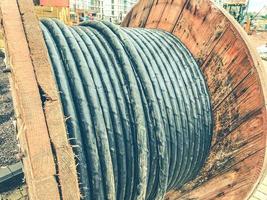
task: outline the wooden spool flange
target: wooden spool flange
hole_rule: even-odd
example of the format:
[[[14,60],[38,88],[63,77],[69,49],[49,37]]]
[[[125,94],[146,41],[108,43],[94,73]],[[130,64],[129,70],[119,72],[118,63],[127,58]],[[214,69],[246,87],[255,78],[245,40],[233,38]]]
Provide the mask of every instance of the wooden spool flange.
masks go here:
[[[198,62],[206,79],[212,100],[214,123],[214,129],[211,154],[204,168],[198,178],[185,186],[179,191],[168,192],[167,199],[223,199],[227,200],[258,199],[267,199],[266,154],[266,138],[267,130],[266,126],[267,74],[258,56],[250,46],[247,35],[241,27],[230,15],[207,0],[140,0],[131,10],[123,21],[122,26],[161,29],[169,32],[178,37],[187,47]]]
[[[131,9],[121,26],[154,28],[163,29],[177,36],[186,45],[200,65],[208,85],[212,101],[214,121],[214,134],[211,153],[207,162],[200,175],[194,180],[178,191],[171,191],[167,194],[166,199],[203,199],[207,200],[220,199],[232,200],[255,199],[267,199],[266,155],[266,134],[267,130],[266,105],[267,74],[254,50],[250,46],[246,34],[233,18],[207,0],[175,0],[171,1],[157,0],[141,0]],[[34,13],[34,8],[31,0],[1,0],[1,24],[5,34],[6,49],[8,56],[7,60],[12,70],[11,77],[13,98],[18,122],[18,134],[22,150],[25,175],[30,199],[79,199],[80,197],[73,153],[67,139],[67,135],[64,123],[65,118],[61,109],[59,97],[48,59],[47,51],[37,19]]]

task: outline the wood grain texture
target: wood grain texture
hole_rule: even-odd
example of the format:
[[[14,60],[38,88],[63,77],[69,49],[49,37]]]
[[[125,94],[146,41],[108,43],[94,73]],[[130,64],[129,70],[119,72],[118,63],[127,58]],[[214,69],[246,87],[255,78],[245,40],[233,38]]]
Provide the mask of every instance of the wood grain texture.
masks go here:
[[[266,138],[267,130],[266,111],[267,73],[261,64],[259,58],[254,52],[248,41],[246,34],[233,18],[207,0],[156,0],[152,3],[145,0],[141,0],[129,13],[122,24],[122,26],[138,27],[136,21],[141,21],[135,16],[142,16],[147,18],[141,20],[147,22],[140,27],[163,29],[176,35],[189,49],[199,64],[205,77],[210,93],[212,102],[214,121],[214,133],[211,152],[209,157],[201,172],[197,178],[180,189],[175,191],[171,191],[167,194],[166,199],[231,199],[236,200],[262,197],[262,188],[265,188],[264,182],[266,174]],[[150,10],[149,14],[146,13]]]
[[[39,26],[39,22],[34,12],[34,7],[31,0],[18,0],[19,10],[22,18],[25,34],[26,35],[30,53],[38,85],[41,90],[43,108],[44,110],[45,118],[49,134],[57,169],[57,175],[59,187],[62,198],[71,200],[76,199],[80,199],[80,194],[78,185],[78,181],[75,162],[74,158],[74,154],[68,140],[66,126],[65,128],[64,115],[62,109],[58,90],[50,64],[47,51],[41,30]]]
[[[27,182],[29,186],[29,197],[32,199],[60,199],[59,195],[58,186],[55,176],[56,174],[56,169],[49,136],[42,106],[41,98],[39,91],[29,50],[28,45],[16,0],[2,0],[1,2],[2,24],[5,35],[6,49],[8,56],[7,62],[11,66],[13,81],[12,85],[17,115],[19,127],[18,134],[24,155],[23,162],[25,166],[24,170]]]

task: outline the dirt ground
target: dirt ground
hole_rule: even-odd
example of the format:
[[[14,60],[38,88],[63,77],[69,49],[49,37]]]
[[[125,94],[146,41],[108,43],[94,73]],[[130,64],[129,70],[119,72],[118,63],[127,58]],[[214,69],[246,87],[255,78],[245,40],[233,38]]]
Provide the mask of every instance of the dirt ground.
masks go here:
[[[14,120],[14,113],[11,95],[10,93],[10,89],[8,77],[8,73],[4,73],[5,67],[4,63],[0,57],[0,167],[5,166],[16,163],[17,161],[16,155],[18,154],[18,149],[16,137],[15,127],[13,122]]]
[[[251,38],[251,43],[256,47],[258,47],[259,46],[267,43],[267,32],[257,32],[259,33],[254,33],[254,34],[249,36],[250,40]]]
[[[256,48],[267,43],[267,32],[260,32],[249,36],[250,40],[251,40],[251,44]],[[267,67],[267,61],[262,60],[264,65]]]

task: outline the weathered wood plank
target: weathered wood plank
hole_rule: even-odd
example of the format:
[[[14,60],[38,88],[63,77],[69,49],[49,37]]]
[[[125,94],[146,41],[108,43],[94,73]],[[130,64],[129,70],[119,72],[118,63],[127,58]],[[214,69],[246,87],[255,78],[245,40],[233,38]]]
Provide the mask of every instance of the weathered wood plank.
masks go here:
[[[129,18],[130,20],[128,22],[128,26],[135,27],[144,27],[146,23],[148,16],[150,12],[150,10],[154,2],[154,0],[149,0],[141,2],[134,7],[131,13],[131,17]],[[122,22],[125,23],[127,22]]]
[[[8,62],[12,69],[12,74],[16,96],[18,113],[17,114],[20,119],[22,125],[21,128],[20,138],[23,145],[24,145],[25,155],[24,161],[28,165],[25,169],[26,179],[30,181],[31,185],[35,185],[30,190],[33,194],[29,196],[33,199],[59,199],[58,186],[55,176],[56,172],[53,154],[52,153],[49,135],[47,129],[38,87],[35,77],[33,66],[31,60],[27,42],[22,24],[21,19],[16,0],[1,0],[1,6],[3,27],[5,35],[6,45],[7,43],[6,50],[8,53]]]
[[[239,37],[231,27],[228,27],[224,33],[221,38],[215,46],[210,54],[206,59],[202,66],[202,70],[205,75],[209,90],[212,94],[212,104],[215,109],[232,91],[238,85],[250,74],[255,72],[251,66],[253,66],[253,61],[250,56],[247,48],[243,47],[243,43],[237,38]]]
[[[220,39],[223,33],[229,25],[229,21],[223,16],[223,14],[216,9],[214,9],[212,3],[206,0],[201,0],[197,1],[188,1],[188,2],[182,12],[180,18],[177,22],[172,33],[182,40],[185,45],[186,45],[200,65],[201,65],[212,50],[214,46]]]
[[[145,26],[147,28],[157,28],[158,25],[164,11],[166,6],[168,5],[168,0],[157,0],[156,2],[155,0],[152,6]]]
[[[48,54],[38,20],[34,12],[33,2],[30,0],[20,0],[18,3],[20,13],[22,17],[23,24],[29,47],[30,53],[38,85],[41,88],[44,101],[42,102],[45,116],[45,118],[50,137],[57,168],[57,176],[59,183],[59,188],[63,199],[80,199],[80,194],[78,184],[76,168],[74,157],[74,154],[67,138],[67,131],[65,127],[64,116],[61,106],[58,89],[57,88],[49,61]]]
[[[260,90],[255,73],[251,74],[232,91],[213,112],[214,118],[214,127],[213,144],[221,140],[228,135],[232,133],[235,129],[248,120],[255,117],[262,109],[264,105],[263,100],[259,98],[260,94]]]
[[[171,32],[174,30],[176,24],[180,18],[180,15],[185,6],[188,1],[189,0],[174,0],[170,2],[165,6],[165,8],[159,21],[157,27],[158,29],[162,29]]]

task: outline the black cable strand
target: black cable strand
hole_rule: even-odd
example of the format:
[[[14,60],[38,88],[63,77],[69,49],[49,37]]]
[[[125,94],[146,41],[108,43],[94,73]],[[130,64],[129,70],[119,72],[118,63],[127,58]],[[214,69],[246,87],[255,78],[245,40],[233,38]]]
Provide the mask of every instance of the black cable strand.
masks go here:
[[[124,135],[123,135],[121,118],[119,115],[118,106],[117,100],[115,96],[115,90],[113,90],[110,78],[109,79],[108,73],[105,67],[106,66],[110,65],[109,61],[105,53],[104,48],[95,48],[97,47],[101,47],[101,44],[92,32],[89,37],[84,39],[91,39],[94,45],[92,46],[87,45],[89,50],[95,53],[93,54],[95,55],[99,53],[99,55],[93,58],[98,58],[96,67],[99,71],[98,70],[99,75],[104,87],[106,95],[107,103],[109,107],[110,118],[112,119],[112,123],[114,128],[115,150],[115,154],[117,151],[117,165],[116,169],[119,171],[115,174],[114,172],[115,180],[118,176],[118,181],[117,187],[118,189],[117,194],[121,194],[121,196],[117,196],[118,199],[123,199],[124,197],[126,181],[126,159],[125,152]],[[74,31],[75,30],[81,34],[79,30],[74,27]],[[83,50],[86,52],[86,49]],[[89,44],[91,43],[86,43]]]
[[[199,69],[191,66],[198,65],[190,53],[186,48],[181,42],[177,42],[177,38],[168,33],[167,34],[171,37],[165,39],[167,39],[167,41],[171,40],[173,42],[167,42],[166,46],[170,45],[170,49],[171,49],[173,45],[179,48],[181,53],[179,57],[183,62],[183,66],[190,70],[184,70],[187,72],[187,76],[192,79],[190,84],[194,89],[192,90],[196,93],[195,96],[196,99],[199,99],[199,104],[198,104],[200,111],[199,119],[202,119],[202,122],[200,128],[203,128],[202,141],[201,143],[203,144],[202,148],[199,152],[200,154],[199,159],[196,163],[194,167],[193,173],[191,176],[193,177],[197,175],[198,171],[198,164],[202,166],[204,164],[206,156],[207,155],[210,148],[210,142],[212,137],[211,132],[212,134],[212,126],[209,124],[212,124],[212,116],[211,114],[212,110],[210,100],[211,99],[206,97],[209,96],[207,85],[202,83],[205,82],[204,77],[202,73]],[[173,57],[175,57],[175,54],[173,54]],[[193,65],[190,65],[190,63],[193,63]]]
[[[157,194],[155,199],[161,199],[164,195],[167,188],[169,163],[170,145],[168,145],[170,141],[169,140],[169,128],[166,122],[166,118],[161,111],[160,107],[162,100],[160,97],[157,97],[154,90],[150,79],[142,61],[137,52],[129,40],[128,36],[121,31],[118,27],[110,23],[105,23],[105,25],[109,27],[116,35],[121,42],[123,42],[124,46],[129,57],[133,63],[133,66],[135,70],[137,75],[140,79],[144,89],[146,97],[148,100],[149,105],[150,103],[151,116],[154,120],[154,131],[156,136],[156,140],[158,149],[158,153],[157,157],[158,161],[158,177],[157,184],[158,182],[157,190]],[[146,191],[146,184],[144,187],[143,191]]]
[[[68,137],[72,146],[73,146],[73,150],[76,156],[77,170],[79,173],[79,178],[81,193],[89,198],[90,196],[90,190],[88,174],[87,170],[88,166],[87,167],[86,149],[86,145],[82,145],[83,141],[82,142],[81,130],[79,124],[78,114],[77,113],[75,107],[72,90],[70,88],[70,83],[69,85],[66,72],[64,68],[64,65],[60,58],[60,53],[50,33],[45,26],[41,23],[41,29],[42,27],[44,37],[48,50],[50,56],[50,60],[53,66],[54,74],[60,94],[62,105],[63,110],[66,117],[68,118],[66,122],[68,133]]]
[[[198,103],[198,99],[195,99],[195,94],[193,89],[192,88],[193,82],[189,82],[192,80],[187,76],[186,69],[182,70],[180,68],[185,66],[188,64],[184,62],[182,66],[179,61],[174,62],[172,62],[176,60],[174,56],[173,59],[168,59],[170,58],[174,55],[178,53],[174,50],[170,48],[166,49],[165,47],[166,43],[165,44],[163,39],[160,43],[159,40],[154,40],[154,38],[151,38],[151,33],[149,34],[145,34],[145,36],[147,40],[151,39],[151,41],[150,42],[155,44],[162,52],[168,60],[167,62],[165,59],[165,62],[171,63],[168,65],[172,66],[173,73],[176,74],[176,77],[179,77],[180,73],[182,76],[180,80],[183,80],[184,84],[184,86],[186,89],[189,101],[187,103],[188,106],[186,112],[187,112],[186,116],[188,116],[189,124],[192,127],[188,129],[190,132],[189,137],[189,141],[193,143],[189,144],[190,147],[191,145],[191,153],[189,153],[189,159],[187,159],[187,163],[185,163],[186,168],[181,173],[183,176],[181,181],[178,179],[181,184],[183,184],[183,177],[187,177],[192,165],[194,164],[194,159],[195,161],[198,157],[199,147],[201,143],[199,139],[199,135],[197,133],[199,132],[198,121],[202,119],[200,117],[195,119],[195,116],[199,114],[197,108]],[[191,138],[193,138],[193,134],[194,132],[196,137],[197,136],[198,141],[194,141],[196,140]],[[180,70],[179,74],[177,72]],[[174,51],[169,51],[172,50]],[[196,152],[198,153],[193,153]]]
[[[164,64],[162,63],[156,63],[157,59],[156,55],[151,56],[154,52],[150,49],[146,47],[145,43],[141,43],[143,42],[134,34],[130,31],[125,30],[132,39],[132,43],[136,46],[138,51],[139,51],[139,56],[143,59],[145,63],[145,67],[150,68],[151,77],[152,76],[156,78],[159,85],[161,94],[158,95],[163,95],[164,102],[165,104],[169,122],[171,136],[170,137],[170,142],[172,150],[171,149],[172,153],[169,157],[171,162],[176,162],[176,153],[174,153],[178,146],[176,142],[176,123],[175,125],[174,120],[175,115],[174,113],[176,110],[175,106],[171,105],[170,98],[171,100],[170,93],[171,92],[167,92],[168,90],[166,86],[167,85],[166,80],[163,80],[162,74],[159,69],[158,66],[162,66]],[[150,183],[156,183],[155,178],[155,174],[153,168],[156,165],[153,163],[151,163],[150,171],[149,180]],[[155,184],[149,184],[148,187],[147,197],[149,200],[150,196],[150,192],[154,193],[156,191],[152,192],[153,185],[155,189],[156,188]],[[175,165],[169,165],[169,172],[173,171]],[[177,113],[176,111],[176,115],[178,116]]]
[[[138,33],[135,33],[139,36],[143,43],[147,44],[147,45],[150,49],[151,52],[155,51],[157,55],[162,70],[166,69],[165,73],[168,77],[169,74],[171,80],[175,86],[175,91],[177,98],[177,99],[180,103],[180,107],[179,118],[183,120],[183,125],[182,129],[184,140],[186,143],[181,147],[185,148],[182,150],[184,153],[180,162],[180,167],[177,168],[183,170],[187,165],[190,155],[190,151],[192,148],[192,143],[194,143],[194,139],[193,141],[190,136],[191,136],[190,127],[193,123],[191,121],[192,117],[191,112],[189,112],[191,109],[190,104],[190,100],[191,96],[189,95],[188,95],[186,82],[185,82],[183,74],[179,73],[178,75],[178,79],[177,80],[176,72],[178,67],[177,67],[173,61],[172,59],[171,62],[167,59],[162,51],[160,51],[161,47],[157,45],[147,37],[147,35],[139,33],[139,30],[131,30]],[[190,98],[185,98],[188,97]]]
[[[90,29],[95,35],[99,39],[100,43],[97,43],[96,47],[102,51],[106,51],[104,55],[102,55],[110,59],[105,60],[109,63],[106,63],[107,68],[109,69],[108,72],[112,81],[112,84],[114,84],[114,90],[118,101],[118,105],[123,124],[123,130],[128,130],[124,132],[126,149],[127,170],[126,168],[127,180],[126,185],[125,198],[123,198],[117,194],[117,199],[131,199],[132,188],[134,180],[133,172],[134,168],[134,161],[133,144],[132,131],[134,128],[129,121],[133,122],[131,108],[129,107],[130,103],[129,97],[127,91],[124,86],[125,85],[124,81],[118,73],[117,74],[118,70],[114,70],[112,66],[113,64],[116,69],[118,68],[118,64],[114,54],[111,50],[110,46],[99,32],[95,30],[90,28]],[[84,30],[84,32],[89,32],[88,28],[82,27],[80,28]]]

